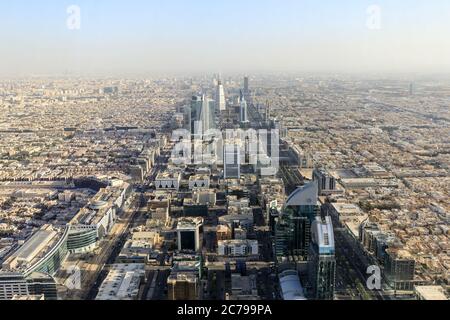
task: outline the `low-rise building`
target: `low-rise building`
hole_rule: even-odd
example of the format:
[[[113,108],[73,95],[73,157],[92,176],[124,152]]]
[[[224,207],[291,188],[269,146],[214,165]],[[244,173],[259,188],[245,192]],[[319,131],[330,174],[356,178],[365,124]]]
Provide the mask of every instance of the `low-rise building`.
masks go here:
[[[259,255],[259,248],[258,241],[254,240],[223,240],[218,242],[218,255],[228,257],[240,257],[255,256]]]
[[[145,264],[114,264],[102,284],[96,297],[96,300],[137,300],[141,284],[145,281]]]

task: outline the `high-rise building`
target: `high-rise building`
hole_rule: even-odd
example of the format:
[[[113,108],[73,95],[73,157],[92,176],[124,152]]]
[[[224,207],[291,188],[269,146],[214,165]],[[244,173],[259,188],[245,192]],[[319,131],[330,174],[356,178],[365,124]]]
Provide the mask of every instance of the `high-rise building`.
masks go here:
[[[202,96],[193,96],[190,103],[190,106],[186,106],[184,110],[184,127],[193,134],[202,135],[209,130],[214,128],[214,112],[215,104],[214,100],[209,99],[204,93]]]
[[[203,218],[183,218],[178,221],[177,229],[178,249],[180,251],[201,251],[200,230],[203,224]]]
[[[324,196],[332,194],[336,189],[336,181],[334,177],[326,171],[323,169],[315,169],[313,172],[313,181],[317,182],[318,186],[318,192],[320,196]]]
[[[198,276],[191,272],[175,272],[170,275],[167,281],[168,287],[168,299],[173,301],[178,300],[184,300],[191,301],[199,299],[199,281]]]
[[[415,261],[412,256],[408,251],[400,249],[396,249],[387,249],[386,252],[387,254],[385,260],[385,268],[384,270],[387,281],[391,287],[395,290],[405,290],[409,291],[413,290],[414,286],[415,266]]]
[[[247,102],[245,98],[244,94],[241,89],[240,96],[240,122],[243,123],[247,123],[248,121],[248,107]]]
[[[195,125],[199,120],[200,122],[200,117],[202,105],[202,97],[200,96],[195,96],[195,95],[191,97],[190,105],[185,107],[184,111],[185,121],[185,129],[186,129],[193,134],[195,133]]]
[[[203,134],[212,128],[211,123],[211,119],[210,100],[205,96],[207,95],[203,95],[202,98],[202,104],[200,116],[200,119],[202,127],[201,129]]]
[[[250,101],[249,99],[250,95],[249,78],[250,77],[246,76],[244,78],[244,96],[248,102],[249,101]]]
[[[224,179],[240,179],[241,169],[241,149],[242,147],[239,140],[228,140],[230,141],[225,141],[224,146]]]
[[[226,103],[225,96],[224,87],[221,80],[219,80],[218,83],[216,90],[215,102],[216,106],[216,110],[217,112],[221,112],[226,110]]]
[[[308,270],[311,287],[311,297],[316,300],[333,300],[335,288],[336,270],[335,245],[333,227],[331,217],[329,215],[323,219],[320,217],[316,217],[316,219],[313,223],[311,229],[312,231],[311,244],[309,248],[308,263]]]
[[[275,246],[276,254],[278,259],[289,258],[300,261],[306,261],[307,259],[311,235],[311,225],[319,213],[320,209],[318,202],[318,192],[317,185],[313,182],[299,188],[292,193],[287,200],[275,227]]]
[[[23,273],[3,272],[0,275],[0,300],[10,300],[17,296],[24,297],[38,295],[44,295],[45,300],[57,300],[57,292],[55,280],[47,274],[34,272],[27,276]]]
[[[269,100],[268,102],[267,100],[266,104],[265,119],[266,123],[269,123],[270,122],[271,112],[271,108]]]

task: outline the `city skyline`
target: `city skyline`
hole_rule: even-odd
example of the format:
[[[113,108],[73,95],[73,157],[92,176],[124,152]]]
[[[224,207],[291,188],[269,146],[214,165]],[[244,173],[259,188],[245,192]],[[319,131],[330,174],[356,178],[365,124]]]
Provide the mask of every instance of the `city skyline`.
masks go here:
[[[141,301],[147,311],[155,304],[167,316],[270,316],[290,305],[273,301],[299,301],[293,308],[309,307],[305,300],[334,301],[358,300],[389,301],[450,300],[450,82],[449,1],[381,1],[245,0],[152,0],[18,1],[0,4],[0,165],[0,302],[18,300],[101,301]]]

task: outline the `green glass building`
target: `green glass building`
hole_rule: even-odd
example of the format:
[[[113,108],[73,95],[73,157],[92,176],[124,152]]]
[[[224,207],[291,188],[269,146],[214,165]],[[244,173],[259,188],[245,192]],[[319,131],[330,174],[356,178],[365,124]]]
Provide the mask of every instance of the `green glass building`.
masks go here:
[[[292,259],[296,261],[306,261],[308,256],[308,251],[311,238],[311,225],[320,212],[320,207],[318,204],[318,192],[316,183],[310,183],[294,191],[289,197],[275,226],[275,250],[278,261],[283,260],[283,258]]]

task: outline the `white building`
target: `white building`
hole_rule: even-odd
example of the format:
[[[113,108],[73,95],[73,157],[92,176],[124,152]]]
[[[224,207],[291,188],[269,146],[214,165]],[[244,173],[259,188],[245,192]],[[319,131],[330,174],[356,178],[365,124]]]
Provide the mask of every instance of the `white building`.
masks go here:
[[[218,256],[230,256],[234,257],[239,256],[246,257],[244,256],[259,255],[259,250],[258,241],[254,240],[224,240],[218,242]]]
[[[114,264],[102,284],[97,295],[96,300],[137,300],[141,283],[145,280],[145,264]]]
[[[189,190],[198,189],[209,189],[210,185],[210,177],[207,175],[202,175],[198,174],[200,175],[195,175],[190,177],[189,180]]]
[[[296,270],[287,270],[279,274],[279,278],[282,296],[283,300],[289,301],[306,300],[303,288],[301,285],[300,280],[298,274]]]
[[[248,119],[248,105],[242,92],[241,90],[240,107],[240,119],[241,123],[245,123],[249,122]]]
[[[218,82],[218,84],[216,90],[216,95],[215,99],[216,107],[216,111],[220,111],[219,112],[227,110],[226,109],[226,103],[225,96],[224,87],[220,79]]]
[[[157,189],[162,190],[176,190],[178,191],[180,187],[181,178],[181,174],[177,172],[165,172],[158,174],[158,175],[155,181],[155,185]]]
[[[447,301],[448,299],[445,293],[445,289],[441,286],[433,285],[430,286],[415,286],[415,290],[414,291],[416,296],[418,300],[440,301]]]

